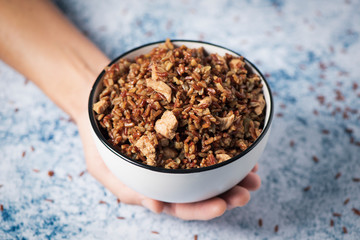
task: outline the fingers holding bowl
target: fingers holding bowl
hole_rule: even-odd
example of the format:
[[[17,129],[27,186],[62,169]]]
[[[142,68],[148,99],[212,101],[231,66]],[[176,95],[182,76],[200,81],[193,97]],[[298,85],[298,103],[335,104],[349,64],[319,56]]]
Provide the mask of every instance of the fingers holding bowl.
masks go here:
[[[246,205],[250,200],[250,195],[249,191],[245,188],[237,185],[228,191],[221,195],[220,196],[227,204],[227,209],[230,210],[236,207],[241,207]]]
[[[253,172],[257,172],[258,170],[258,163],[256,163],[256,164],[251,171]]]
[[[220,216],[225,213],[227,208],[227,204],[223,198],[215,197],[210,199],[198,202],[190,203],[165,203],[164,209],[164,213],[177,217],[184,220],[209,220]]]
[[[250,172],[238,185],[243,187],[250,191],[254,191],[260,188],[261,184],[261,180],[258,174],[254,173],[255,172]]]

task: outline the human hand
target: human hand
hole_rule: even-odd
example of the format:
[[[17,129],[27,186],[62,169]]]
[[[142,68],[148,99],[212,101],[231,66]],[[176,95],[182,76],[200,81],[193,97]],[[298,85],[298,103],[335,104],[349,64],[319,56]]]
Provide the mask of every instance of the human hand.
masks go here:
[[[107,167],[97,151],[96,147],[91,135],[90,128],[90,124],[86,114],[84,114],[84,117],[76,121],[78,125],[83,144],[88,172],[114,194],[123,203],[143,206],[156,213],[164,212],[164,213],[186,220],[209,220],[222,215],[228,210],[237,207],[245,206],[250,201],[250,195],[249,191],[257,190],[261,184],[260,178],[256,173],[258,166],[256,165],[248,175],[237,185],[228,191],[216,197],[198,202],[192,203],[168,203],[148,198],[134,191],[121,182]]]

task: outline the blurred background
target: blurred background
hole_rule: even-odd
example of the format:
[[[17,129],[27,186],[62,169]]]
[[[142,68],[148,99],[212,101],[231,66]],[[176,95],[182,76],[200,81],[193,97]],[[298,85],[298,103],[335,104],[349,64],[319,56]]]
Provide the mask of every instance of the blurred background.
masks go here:
[[[157,216],[144,208],[117,203],[117,199],[87,173],[76,125],[32,83],[0,61],[0,205],[0,239],[100,239],[229,239],[360,239],[360,216],[356,210],[360,208],[360,26],[360,1],[353,0],[311,1],[252,0],[242,1],[206,1],[192,0],[170,1],[162,0],[140,1],[94,1],[59,0],[54,2],[75,25],[110,57],[114,58],[128,50],[150,42],[172,39],[200,40],[220,45],[238,52],[257,65],[269,82],[274,95],[275,113],[269,142],[259,163],[259,173],[263,185],[259,191],[252,193],[250,203],[243,208],[235,209],[216,219],[205,222],[180,220],[163,214]]]

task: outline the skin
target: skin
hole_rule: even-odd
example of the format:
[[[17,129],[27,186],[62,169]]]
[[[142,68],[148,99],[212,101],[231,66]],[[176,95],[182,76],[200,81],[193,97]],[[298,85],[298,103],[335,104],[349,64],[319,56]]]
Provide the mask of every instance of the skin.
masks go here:
[[[129,204],[141,205],[156,213],[165,213],[186,220],[208,220],[220,216],[230,209],[245,206],[250,200],[250,191],[257,190],[261,184],[260,177],[256,174],[257,166],[250,172],[244,180],[227,192],[221,195],[201,202],[181,204],[166,203],[148,198],[130,189],[114,176],[104,163],[97,151],[91,135],[90,126],[87,114],[87,100],[92,85],[98,74],[110,61],[99,49],[73,26],[52,3],[44,0],[23,1],[19,0],[0,0],[0,58],[27,78],[34,82],[52,100],[72,117],[78,126],[83,146],[88,172],[108,189],[124,203]]]

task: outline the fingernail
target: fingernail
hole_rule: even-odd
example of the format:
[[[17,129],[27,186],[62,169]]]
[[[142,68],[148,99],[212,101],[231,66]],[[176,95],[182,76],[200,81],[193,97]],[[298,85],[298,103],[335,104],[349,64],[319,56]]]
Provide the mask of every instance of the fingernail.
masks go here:
[[[154,212],[152,208],[151,202],[152,201],[148,199],[144,199],[144,201],[143,199],[141,203],[142,205],[143,206],[153,212]]]

